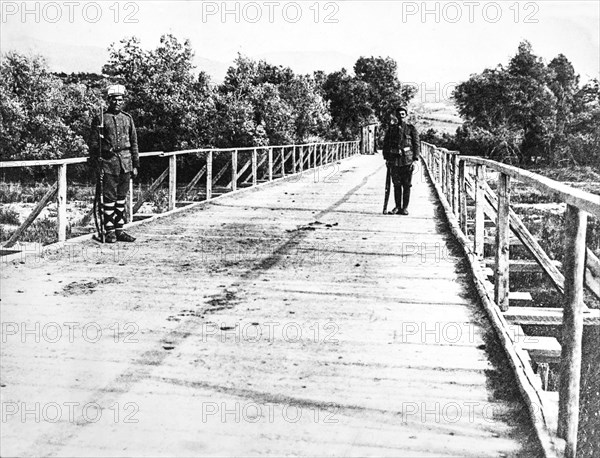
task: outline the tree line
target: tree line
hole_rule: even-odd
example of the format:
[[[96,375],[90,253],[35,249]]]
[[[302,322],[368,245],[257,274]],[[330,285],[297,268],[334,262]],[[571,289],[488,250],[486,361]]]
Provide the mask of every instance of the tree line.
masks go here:
[[[87,155],[92,120],[98,113],[108,84],[125,84],[128,92],[124,109],[132,115],[136,123],[140,151],[170,151],[203,147],[262,146],[329,140],[348,140],[357,138],[361,125],[376,121],[381,114],[392,109],[392,103],[407,103],[415,92],[403,89],[397,75],[397,64],[392,58],[360,57],[354,67],[354,76],[344,69],[327,74],[321,71],[305,75],[296,74],[289,68],[238,55],[221,84],[214,84],[205,72],[196,70],[193,64],[194,52],[188,40],[180,41],[171,34],[162,36],[156,49],[145,50],[137,37],[125,38],[109,47],[109,56],[100,74],[88,73],[67,74],[50,72],[43,56],[29,56],[14,52],[5,53],[0,68],[0,146],[3,160],[57,159]]]
[[[486,156],[498,160],[522,165],[541,164],[553,166],[570,165],[600,165],[600,90],[598,78],[581,85],[572,63],[563,54],[559,54],[546,65],[541,58],[535,55],[529,42],[523,41],[507,65],[501,65],[474,75],[457,86],[453,93],[454,101],[464,122],[454,135],[440,135],[432,130],[425,133],[424,139],[465,154]]]

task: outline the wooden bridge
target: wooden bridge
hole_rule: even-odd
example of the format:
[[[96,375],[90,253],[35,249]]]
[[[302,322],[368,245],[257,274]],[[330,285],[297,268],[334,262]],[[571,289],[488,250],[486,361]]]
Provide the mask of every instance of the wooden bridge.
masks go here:
[[[86,236],[65,241],[66,163],[58,163],[59,243],[46,247],[22,245],[19,252],[2,258],[2,333],[0,387],[2,406],[1,456],[197,456],[201,455],[454,456],[576,456],[582,329],[600,324],[599,311],[585,307],[582,291],[598,294],[599,263],[585,245],[585,214],[600,217],[599,197],[577,191],[516,168],[423,145],[423,162],[415,173],[410,216],[381,215],[385,166],[380,156],[361,156],[356,142],[241,150],[195,150],[172,155],[161,181],[169,179],[169,212],[129,225],[138,242],[101,247]],[[560,267],[548,257],[510,208],[510,178],[554,194],[567,203],[567,256]],[[563,310],[528,307],[527,295],[509,288],[510,269],[534,269],[532,262],[509,259],[510,231],[526,246],[537,266],[565,296]],[[177,156],[197,153],[206,159],[190,189],[204,177],[204,200],[178,209]],[[230,155],[219,175],[231,173],[228,193],[214,196],[213,153]],[[563,324],[562,346],[555,337],[526,335],[527,324]],[[547,391],[549,365],[561,363],[560,391]],[[486,231],[494,232],[493,261],[485,258]],[[497,195],[487,183],[486,170],[497,172]],[[239,165],[237,155],[249,154]]]

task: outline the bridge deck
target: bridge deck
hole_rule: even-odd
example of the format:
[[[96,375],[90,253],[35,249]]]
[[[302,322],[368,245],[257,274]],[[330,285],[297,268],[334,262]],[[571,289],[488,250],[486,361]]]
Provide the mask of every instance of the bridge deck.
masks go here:
[[[436,212],[437,206],[428,183],[416,176],[410,216],[381,216],[384,170],[380,157],[360,156],[321,172],[316,182],[314,172],[306,172],[301,179],[218,199],[215,203],[134,228],[139,243],[99,248],[91,241],[70,246],[59,255],[3,265],[2,277],[2,455],[117,456],[252,455],[537,456],[539,452],[529,421],[500,348],[466,283],[466,272]]]

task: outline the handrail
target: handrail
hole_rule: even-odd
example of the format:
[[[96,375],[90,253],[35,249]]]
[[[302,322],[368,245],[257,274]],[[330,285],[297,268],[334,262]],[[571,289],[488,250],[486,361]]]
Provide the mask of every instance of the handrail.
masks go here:
[[[514,233],[563,295],[561,357],[557,436],[565,441],[564,455],[569,458],[575,458],[577,447],[577,432],[579,417],[579,394],[582,351],[582,337],[584,321],[588,324],[596,324],[600,319],[599,311],[587,309],[583,301],[584,286],[600,298],[600,263],[586,245],[587,214],[600,218],[600,196],[580,190],[523,169],[476,156],[465,156],[422,141],[422,154],[427,170],[455,232],[468,256],[480,292],[485,291],[484,303],[495,304],[490,313],[493,322],[506,327],[507,321],[502,314],[509,313],[510,231]],[[564,221],[564,259],[561,272],[510,207],[511,178],[524,183],[567,204]],[[484,257],[485,219],[486,214],[496,226],[494,270],[494,285],[486,279]],[[497,196],[489,187],[485,179],[486,168],[498,172]],[[530,360],[526,357],[513,363],[517,375],[524,362]],[[468,211],[467,198],[474,202],[474,219]],[[518,342],[504,336],[502,340],[517,348]],[[522,386],[527,400],[532,386]],[[519,346],[514,352],[511,346],[511,358],[523,351]],[[530,407],[530,412],[535,418],[535,408]],[[470,232],[469,221],[474,223]]]
[[[342,142],[319,142],[291,145],[282,145],[230,148],[203,148],[169,152],[157,151],[139,153],[140,158],[155,157],[169,158],[169,163],[166,169],[134,205],[133,200],[133,184],[130,180],[127,213],[131,222],[134,213],[139,210],[146,198],[168,178],[168,209],[173,210],[177,205],[177,156],[201,153],[205,156],[205,164],[185,188],[184,193],[196,186],[202,176],[206,175],[205,200],[212,199],[213,187],[229,168],[231,176],[226,187],[237,191],[239,179],[243,185],[251,181],[251,186],[257,186],[259,179],[259,168],[267,161],[266,169],[261,175],[263,180],[270,181],[274,180],[274,173],[283,177],[330,163],[359,153],[359,141],[344,141]],[[68,222],[66,209],[67,201],[67,165],[86,163],[89,157],[49,160],[17,161],[5,161],[0,163],[0,168],[47,166],[57,166],[57,229],[59,242],[65,242]],[[39,204],[8,241],[4,243],[4,248],[11,247],[41,212],[52,196],[48,196],[41,206]],[[213,175],[213,155],[228,152],[232,157],[225,165]],[[238,152],[251,152],[253,156],[245,161],[240,169],[238,165]],[[89,220],[92,214],[90,210],[83,220]],[[272,154],[278,147],[281,151],[276,155]],[[259,152],[262,158],[258,161]],[[285,148],[290,150],[285,154]],[[247,176],[248,169],[252,169]]]
[[[541,191],[548,194],[554,195],[564,202],[577,207],[595,216],[600,218],[600,196],[581,190],[571,187],[562,183],[532,172],[484,158],[472,156],[462,156],[461,154],[460,159],[471,163],[483,165],[512,177],[532,186]]]

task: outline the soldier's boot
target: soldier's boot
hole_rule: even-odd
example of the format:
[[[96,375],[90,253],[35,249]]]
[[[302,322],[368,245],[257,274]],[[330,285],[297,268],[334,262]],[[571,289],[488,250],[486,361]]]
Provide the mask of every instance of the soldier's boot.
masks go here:
[[[105,239],[105,243],[115,243],[117,240],[115,230],[115,202],[110,200],[105,196],[103,206],[104,219],[105,233],[106,231]]]
[[[117,236],[115,231],[113,230],[111,231],[107,231],[106,235],[105,236],[105,243],[110,243],[108,244],[116,243],[117,241]]]
[[[402,206],[402,202],[403,194],[402,187],[399,185],[394,185],[394,197],[396,205],[397,206],[388,213],[395,215],[401,214],[400,213]]]
[[[123,242],[133,242],[137,239],[123,230],[118,230],[120,231],[116,231],[116,240]]]
[[[408,186],[404,188],[402,202],[402,207],[400,211],[401,216],[402,215],[407,215],[409,214],[407,209],[409,204],[411,191],[410,186],[409,188]]]

